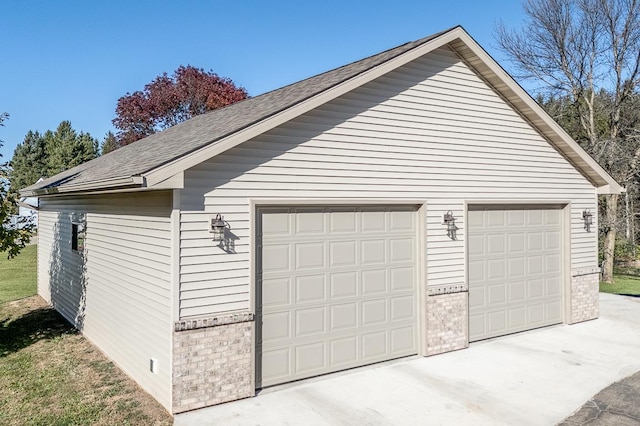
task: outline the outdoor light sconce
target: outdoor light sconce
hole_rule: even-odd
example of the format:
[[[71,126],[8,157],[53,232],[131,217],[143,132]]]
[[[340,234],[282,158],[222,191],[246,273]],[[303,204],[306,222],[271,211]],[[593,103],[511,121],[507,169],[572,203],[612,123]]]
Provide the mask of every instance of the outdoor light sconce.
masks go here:
[[[225,237],[225,230],[230,228],[229,223],[225,220],[221,214],[217,214],[216,216],[210,216],[209,219],[210,225],[209,232],[213,234],[213,241],[223,241]]]
[[[443,222],[447,227],[447,236],[453,240],[457,239],[456,238],[456,232],[457,228],[455,224],[455,220],[456,220],[452,213],[451,209],[443,215]]]
[[[584,223],[584,228],[587,232],[591,232],[591,227],[593,224],[593,215],[588,208],[582,212],[582,216]]]

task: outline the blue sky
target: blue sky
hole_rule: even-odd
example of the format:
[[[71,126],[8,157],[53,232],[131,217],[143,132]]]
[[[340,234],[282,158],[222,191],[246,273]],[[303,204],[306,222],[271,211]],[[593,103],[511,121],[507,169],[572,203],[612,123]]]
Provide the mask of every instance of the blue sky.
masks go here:
[[[28,130],[54,130],[62,120],[70,120],[76,130],[87,132],[101,140],[112,127],[116,103],[119,97],[139,89],[163,72],[170,73],[180,65],[191,64],[230,78],[254,96],[398,45],[460,24],[497,60],[508,69],[493,39],[494,24],[501,19],[510,26],[519,26],[524,18],[519,0],[392,0],[255,1],[251,0],[220,1],[108,0],[104,1],[58,0],[42,1],[22,0],[3,3],[0,15],[0,112],[9,112],[10,118],[0,130],[2,161],[10,159],[17,144],[21,142]]]

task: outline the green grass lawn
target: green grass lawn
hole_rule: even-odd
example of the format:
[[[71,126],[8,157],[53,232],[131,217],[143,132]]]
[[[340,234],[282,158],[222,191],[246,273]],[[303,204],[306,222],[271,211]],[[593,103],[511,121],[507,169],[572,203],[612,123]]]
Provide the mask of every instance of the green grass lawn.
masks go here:
[[[614,275],[614,280],[613,284],[600,283],[600,291],[602,292],[616,294],[627,295],[640,296],[640,276],[634,275],[623,275]]]
[[[41,298],[36,295],[36,246],[29,246],[16,258],[9,260],[0,252],[0,425],[172,425],[172,417],[163,407],[120,370]]]
[[[37,245],[31,245],[26,247],[17,257],[9,260],[5,253],[0,253],[0,304],[10,301],[32,296],[36,294],[36,266]]]

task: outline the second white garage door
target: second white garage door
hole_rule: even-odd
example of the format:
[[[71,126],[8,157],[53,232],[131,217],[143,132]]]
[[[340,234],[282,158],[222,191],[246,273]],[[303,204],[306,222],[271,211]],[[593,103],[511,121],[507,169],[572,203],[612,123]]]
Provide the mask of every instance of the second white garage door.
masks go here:
[[[415,207],[260,208],[258,212],[258,268],[257,291],[258,295],[257,360],[257,387],[263,387],[417,353],[416,284],[416,220]]]
[[[562,323],[562,211],[559,207],[512,207],[470,206],[468,214],[469,320],[470,341],[474,341],[554,324]]]

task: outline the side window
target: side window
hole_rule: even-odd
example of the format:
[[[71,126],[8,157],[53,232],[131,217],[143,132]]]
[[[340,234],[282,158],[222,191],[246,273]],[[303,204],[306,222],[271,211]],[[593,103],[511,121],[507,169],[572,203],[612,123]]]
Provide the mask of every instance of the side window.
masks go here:
[[[72,224],[72,238],[71,242],[72,244],[72,250],[82,254],[84,253],[85,240],[86,232],[86,226],[84,221],[73,221]]]

